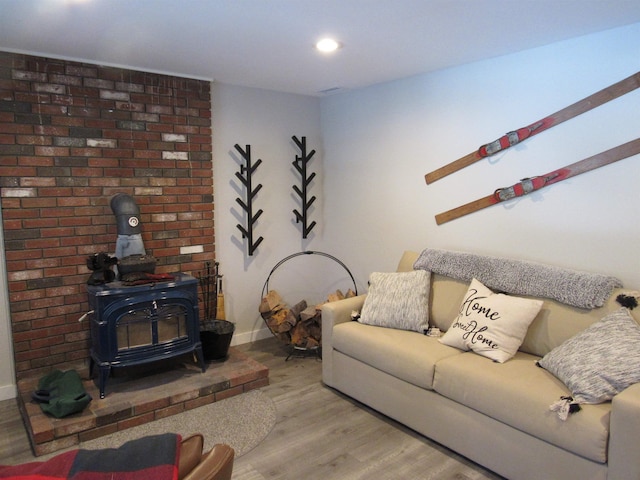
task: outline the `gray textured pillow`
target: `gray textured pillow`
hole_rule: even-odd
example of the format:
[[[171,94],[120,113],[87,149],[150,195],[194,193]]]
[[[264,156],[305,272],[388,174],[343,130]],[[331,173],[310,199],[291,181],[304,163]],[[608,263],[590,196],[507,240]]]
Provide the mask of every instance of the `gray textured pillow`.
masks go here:
[[[418,271],[386,273],[375,272],[370,275],[368,293],[364,303],[359,321],[364,324],[422,332],[428,330],[428,308],[430,284],[430,272],[423,270]]]
[[[609,400],[632,384],[640,382],[640,327],[626,308],[621,308],[600,320],[554,349],[537,363],[554,375],[566,385],[572,393],[576,403],[596,404]]]

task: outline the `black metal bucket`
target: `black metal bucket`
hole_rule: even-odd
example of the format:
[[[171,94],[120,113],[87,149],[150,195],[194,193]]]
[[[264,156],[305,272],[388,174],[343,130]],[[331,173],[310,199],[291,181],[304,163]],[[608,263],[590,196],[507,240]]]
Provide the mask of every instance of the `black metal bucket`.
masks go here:
[[[201,324],[200,336],[205,360],[224,360],[227,358],[230,345],[235,328],[235,324],[228,320],[206,320]]]

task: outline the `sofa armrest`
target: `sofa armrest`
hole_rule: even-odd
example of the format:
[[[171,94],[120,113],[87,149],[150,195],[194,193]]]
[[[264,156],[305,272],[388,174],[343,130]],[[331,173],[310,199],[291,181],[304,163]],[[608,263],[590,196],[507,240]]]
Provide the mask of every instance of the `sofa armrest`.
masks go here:
[[[608,478],[612,479],[635,478],[640,478],[640,457],[637,451],[640,440],[640,384],[635,384],[614,397],[612,401],[608,462],[609,468]]]
[[[353,311],[361,311],[366,295],[364,294],[354,297],[352,297],[333,302],[329,302],[322,305],[322,343],[323,349],[328,348],[332,348],[332,337],[333,327],[341,323],[352,321],[351,315]]]
[[[354,310],[359,312],[363,306],[366,294],[333,302],[329,302],[322,305],[321,315],[322,321],[322,360],[323,382],[329,386],[333,386],[333,373],[332,362],[333,348],[332,339],[334,326],[346,322],[352,321],[351,314]]]

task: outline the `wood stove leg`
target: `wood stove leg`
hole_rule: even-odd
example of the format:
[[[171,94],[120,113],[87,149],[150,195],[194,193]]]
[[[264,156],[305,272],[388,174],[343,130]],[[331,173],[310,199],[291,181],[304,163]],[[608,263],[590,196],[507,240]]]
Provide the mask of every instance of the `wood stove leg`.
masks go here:
[[[94,359],[93,355],[90,356],[89,373],[89,377],[93,379],[93,371],[95,366],[98,365],[99,371],[98,381],[100,394],[100,398],[103,399],[105,396],[105,385],[108,378],[110,374],[111,366],[109,363],[105,363],[97,361]]]
[[[108,364],[101,364],[99,367],[99,385],[100,397],[101,399],[105,398],[105,386],[110,374],[111,366]]]
[[[204,359],[203,350],[201,344],[200,344],[195,347],[194,351],[196,358],[197,362],[201,368],[203,373],[206,371],[206,367]]]

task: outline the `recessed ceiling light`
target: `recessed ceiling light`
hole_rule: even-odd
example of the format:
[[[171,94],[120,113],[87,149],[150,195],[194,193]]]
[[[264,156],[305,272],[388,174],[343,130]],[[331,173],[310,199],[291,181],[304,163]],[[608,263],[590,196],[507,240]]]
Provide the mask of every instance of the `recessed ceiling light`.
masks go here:
[[[333,52],[342,47],[340,43],[335,40],[331,38],[325,38],[318,41],[315,46],[320,51],[324,53],[328,53]]]

